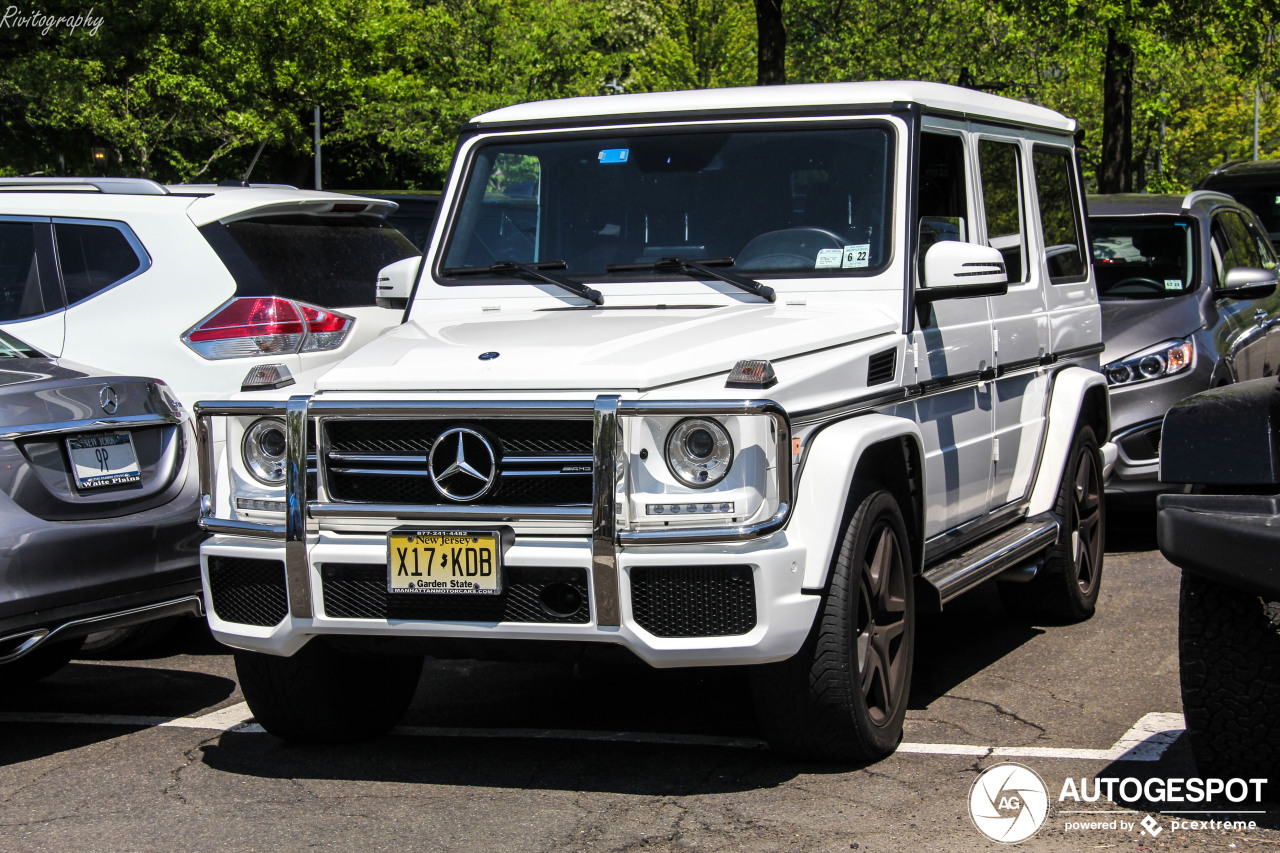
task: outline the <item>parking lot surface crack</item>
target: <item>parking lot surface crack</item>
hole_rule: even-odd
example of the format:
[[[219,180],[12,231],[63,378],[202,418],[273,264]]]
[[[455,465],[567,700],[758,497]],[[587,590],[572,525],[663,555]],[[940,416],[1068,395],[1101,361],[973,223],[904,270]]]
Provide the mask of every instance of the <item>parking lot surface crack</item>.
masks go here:
[[[958,695],[959,694],[947,694],[949,698],[975,703],[989,707],[1002,716],[1021,724],[1037,730],[1037,740],[1047,734],[1047,729],[1043,726],[1028,720],[992,701]]]

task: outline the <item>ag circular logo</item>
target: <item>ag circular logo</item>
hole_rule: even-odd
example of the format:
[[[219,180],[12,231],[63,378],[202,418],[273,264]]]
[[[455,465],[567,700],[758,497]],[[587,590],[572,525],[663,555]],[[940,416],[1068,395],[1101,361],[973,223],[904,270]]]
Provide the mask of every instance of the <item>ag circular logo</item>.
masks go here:
[[[1047,816],[1049,800],[1047,788],[1039,775],[1028,767],[1015,763],[1001,763],[988,768],[980,774],[973,784],[969,798],[969,813],[977,829],[993,841],[1013,844],[1029,838],[1039,831]]]

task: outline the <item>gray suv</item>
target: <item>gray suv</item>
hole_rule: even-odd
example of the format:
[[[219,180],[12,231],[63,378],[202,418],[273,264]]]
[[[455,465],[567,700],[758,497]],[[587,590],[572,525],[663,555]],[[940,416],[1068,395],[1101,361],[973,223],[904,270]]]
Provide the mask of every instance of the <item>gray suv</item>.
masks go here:
[[[1089,228],[1094,269],[1102,310],[1104,349],[1102,361],[1110,392],[1114,434],[1120,455],[1105,488],[1112,497],[1148,498],[1163,489],[1156,476],[1164,414],[1176,402],[1201,390],[1280,373],[1280,299],[1275,295],[1277,258],[1257,217],[1247,208],[1222,193],[1199,191],[1186,195],[1114,195],[1089,197]]]

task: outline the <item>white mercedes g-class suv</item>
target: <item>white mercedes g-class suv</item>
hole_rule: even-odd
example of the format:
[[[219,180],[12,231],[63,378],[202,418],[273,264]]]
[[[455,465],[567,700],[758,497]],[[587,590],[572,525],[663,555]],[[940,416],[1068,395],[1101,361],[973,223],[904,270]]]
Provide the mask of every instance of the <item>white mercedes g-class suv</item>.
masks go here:
[[[405,321],[313,380],[200,407],[206,608],[215,637],[234,647],[242,690],[259,724],[287,740],[364,738],[392,728],[412,698],[424,655],[584,654],[612,646],[656,667],[751,665],[761,727],[780,752],[819,759],[866,760],[889,754],[899,741],[910,688],[916,615],[993,578],[1011,605],[1066,620],[1088,618],[1096,605],[1103,564],[1103,480],[1109,424],[1098,305],[1087,250],[1072,121],[1050,110],[959,88],[916,82],[808,85],[585,98],[518,105],[479,116],[464,129],[427,253],[412,269]],[[380,285],[391,299],[404,261]]]

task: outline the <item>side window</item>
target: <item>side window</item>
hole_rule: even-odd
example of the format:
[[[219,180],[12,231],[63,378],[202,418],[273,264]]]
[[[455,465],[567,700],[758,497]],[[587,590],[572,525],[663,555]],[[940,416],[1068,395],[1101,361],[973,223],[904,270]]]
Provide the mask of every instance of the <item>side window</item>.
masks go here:
[[[1258,245],[1244,219],[1236,211],[1225,211],[1220,214],[1219,219],[1230,243],[1230,249],[1223,257],[1223,275],[1235,267],[1262,268],[1263,262]]]
[[[1032,156],[1043,241],[1050,280],[1054,284],[1078,281],[1086,276],[1087,270],[1082,236],[1079,195],[1077,191],[1074,164],[1069,150],[1036,146]]]
[[[54,227],[58,258],[68,305],[74,304],[146,269],[151,263],[138,253],[119,225],[95,224],[55,222]]]
[[[943,241],[967,241],[969,234],[967,220],[967,184],[965,174],[963,140],[958,136],[924,133],[921,138],[920,169],[918,194],[919,261],[922,276],[925,255],[929,247]]]
[[[978,142],[979,164],[985,218],[989,245],[1002,252],[1010,284],[1025,282],[1027,266],[1025,262],[1026,242],[1024,234],[1020,150],[1016,143],[983,139]]]
[[[35,229],[37,225],[31,222],[0,222],[0,321],[7,321],[40,315],[46,311],[41,286],[41,277],[37,259]]]

